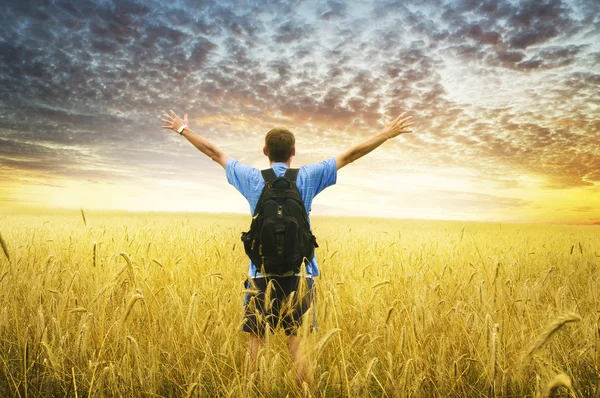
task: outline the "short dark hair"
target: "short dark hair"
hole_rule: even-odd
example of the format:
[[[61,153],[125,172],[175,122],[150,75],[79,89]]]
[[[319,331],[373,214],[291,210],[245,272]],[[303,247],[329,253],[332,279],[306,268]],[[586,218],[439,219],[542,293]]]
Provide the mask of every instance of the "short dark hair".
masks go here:
[[[283,128],[273,128],[265,135],[265,146],[267,155],[270,161],[281,162],[287,162],[290,158],[295,145],[295,135],[287,129]]]

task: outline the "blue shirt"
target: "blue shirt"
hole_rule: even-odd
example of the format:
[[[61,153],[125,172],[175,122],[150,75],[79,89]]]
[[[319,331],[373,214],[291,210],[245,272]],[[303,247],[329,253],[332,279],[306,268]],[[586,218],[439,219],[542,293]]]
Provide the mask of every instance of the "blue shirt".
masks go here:
[[[337,166],[334,158],[330,158],[320,163],[310,164],[302,166],[299,170],[296,182],[305,206],[309,219],[310,225],[310,214],[313,198],[325,188],[336,183],[337,173]],[[253,216],[257,204],[265,184],[260,170],[243,164],[231,158],[226,165],[226,175],[228,182],[236,188],[247,200],[250,206],[250,212]],[[306,267],[306,272],[308,276],[318,276],[319,273],[316,255]],[[283,163],[277,162],[270,166],[278,177],[282,176],[288,167]],[[260,277],[261,275],[254,264],[250,262],[248,274],[251,277]]]

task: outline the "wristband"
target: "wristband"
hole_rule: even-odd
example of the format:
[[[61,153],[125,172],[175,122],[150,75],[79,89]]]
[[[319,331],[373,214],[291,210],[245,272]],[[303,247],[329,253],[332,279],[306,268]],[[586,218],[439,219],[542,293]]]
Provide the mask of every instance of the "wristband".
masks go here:
[[[184,129],[189,128],[187,125],[183,125],[178,128],[177,133],[179,133],[181,136],[182,134],[184,130]]]

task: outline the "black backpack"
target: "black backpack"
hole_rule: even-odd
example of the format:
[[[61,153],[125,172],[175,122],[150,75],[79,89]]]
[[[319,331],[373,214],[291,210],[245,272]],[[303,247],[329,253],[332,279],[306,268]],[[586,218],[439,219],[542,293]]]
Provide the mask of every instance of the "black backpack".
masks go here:
[[[289,271],[300,272],[300,265],[309,263],[314,258],[314,250],[317,245],[315,236],[311,232],[305,207],[296,183],[299,169],[287,169],[283,177],[277,177],[272,168],[260,171],[266,184],[256,206],[249,232],[242,232],[242,239],[246,253],[260,272],[280,275]]]

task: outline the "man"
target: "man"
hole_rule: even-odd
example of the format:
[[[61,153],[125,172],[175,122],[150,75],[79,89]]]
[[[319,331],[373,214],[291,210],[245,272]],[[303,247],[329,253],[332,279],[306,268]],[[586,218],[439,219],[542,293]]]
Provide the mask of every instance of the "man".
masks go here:
[[[243,330],[250,334],[249,349],[251,360],[254,362],[261,345],[266,326],[265,317],[272,326],[281,325],[289,337],[289,346],[301,380],[308,376],[308,363],[299,350],[300,337],[296,335],[296,331],[302,320],[302,316],[310,307],[313,296],[313,278],[320,275],[315,256],[306,266],[305,273],[281,276],[271,275],[262,275],[255,265],[250,263],[247,286],[257,289],[256,297],[245,296],[246,314]],[[402,114],[386,125],[383,130],[340,154],[316,164],[310,164],[301,167],[296,179],[296,184],[303,200],[307,214],[310,214],[313,197],[327,187],[336,183],[337,170],[369,153],[389,139],[411,131],[406,129],[413,124],[410,119]],[[225,169],[228,181],[248,200],[252,215],[265,185],[260,170],[240,163],[223,152],[215,145],[191,130],[188,126],[187,114],[182,121],[172,110],[161,119],[165,124],[162,128],[172,130],[184,136],[190,143]],[[269,159],[270,165],[277,177],[284,175],[286,169],[290,168],[292,159],[295,154],[295,136],[286,129],[277,128],[267,132],[263,152]],[[290,295],[294,292],[292,308],[285,310],[283,303]],[[264,299],[266,290],[276,299],[266,305]],[[267,290],[268,281],[273,281],[271,288]],[[300,279],[305,274],[305,280]]]

